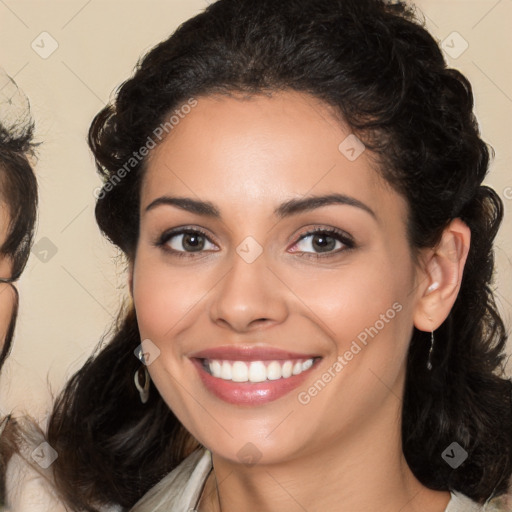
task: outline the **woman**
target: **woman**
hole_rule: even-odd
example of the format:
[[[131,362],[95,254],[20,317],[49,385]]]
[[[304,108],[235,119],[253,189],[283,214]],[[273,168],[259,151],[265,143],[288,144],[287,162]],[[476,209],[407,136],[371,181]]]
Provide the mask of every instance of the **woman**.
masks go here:
[[[71,509],[95,511],[111,505],[130,511],[361,510],[448,512],[490,509],[491,499],[503,503],[512,472],[512,383],[502,372],[506,334],[489,286],[493,270],[492,244],[502,218],[502,200],[482,182],[488,169],[489,150],[478,134],[470,83],[458,72],[447,67],[439,48],[405,4],[371,0],[218,0],[150,52],[91,126],[89,141],[105,185],[97,195],[96,217],[102,231],[128,258],[131,301],[110,343],[72,378],[56,404],[47,438],[60,455],[53,467],[59,491]]]
[[[13,284],[20,276],[26,264],[30,252],[37,212],[37,182],[29,159],[33,153],[32,139],[34,126],[30,118],[28,100],[12,79],[0,68],[0,369],[3,365],[11,348],[18,309],[18,292]],[[7,414],[0,415],[0,507],[4,504],[5,485],[4,478],[7,464],[18,448],[18,432],[16,422]]]

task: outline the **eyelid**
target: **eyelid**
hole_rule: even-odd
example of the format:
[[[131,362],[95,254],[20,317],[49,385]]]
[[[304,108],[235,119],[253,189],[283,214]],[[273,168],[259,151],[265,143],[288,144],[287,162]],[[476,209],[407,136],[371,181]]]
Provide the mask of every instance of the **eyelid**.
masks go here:
[[[215,245],[219,245],[212,239],[213,237],[202,228],[196,226],[188,225],[180,226],[165,231],[158,237],[157,241],[157,245],[162,245],[168,242],[171,237],[190,232],[196,232],[202,235],[210,241],[210,243],[214,243]]]
[[[353,237],[345,231],[338,228],[322,225],[314,225],[313,227],[309,228],[304,232],[294,236],[296,239],[294,243],[296,243],[306,237],[312,235],[320,233],[334,234],[342,238],[347,242],[355,244]]]

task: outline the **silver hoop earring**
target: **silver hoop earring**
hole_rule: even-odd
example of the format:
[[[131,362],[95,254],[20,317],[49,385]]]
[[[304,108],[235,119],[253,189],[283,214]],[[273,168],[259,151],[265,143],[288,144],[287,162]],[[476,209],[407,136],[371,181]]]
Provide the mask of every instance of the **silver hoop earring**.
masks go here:
[[[427,364],[427,368],[429,371],[432,370],[432,356],[434,345],[434,334],[432,330],[431,333],[431,343],[429,351]]]
[[[150,376],[146,366],[142,365],[134,374],[134,380],[135,386],[139,392],[140,396],[140,399],[143,404],[147,403],[149,398],[150,380]],[[144,379],[143,384],[141,384],[141,377]]]

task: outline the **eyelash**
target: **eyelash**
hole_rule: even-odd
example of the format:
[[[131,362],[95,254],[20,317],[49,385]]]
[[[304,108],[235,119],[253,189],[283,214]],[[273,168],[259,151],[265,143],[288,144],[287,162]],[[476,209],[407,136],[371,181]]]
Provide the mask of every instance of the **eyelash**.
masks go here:
[[[332,252],[321,254],[322,253],[296,252],[302,257],[318,259],[332,257],[338,255],[342,252],[353,250],[356,246],[354,241],[347,233],[335,228],[329,228],[315,227],[305,233],[301,234],[298,239],[294,242],[294,246],[304,239],[312,235],[323,234],[340,242],[346,247]],[[160,248],[171,255],[180,258],[192,258],[196,257],[194,252],[178,251],[167,247],[168,242],[175,236],[187,234],[200,235],[205,238],[211,243],[214,243],[210,239],[206,232],[199,228],[185,227],[164,232],[154,245]],[[199,254],[203,251],[197,251]]]

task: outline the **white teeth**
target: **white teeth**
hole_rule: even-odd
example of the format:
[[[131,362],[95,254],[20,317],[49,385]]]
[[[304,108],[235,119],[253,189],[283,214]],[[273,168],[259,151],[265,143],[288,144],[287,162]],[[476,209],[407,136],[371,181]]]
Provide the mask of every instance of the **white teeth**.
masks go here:
[[[250,363],[249,368],[249,381],[254,382],[261,382],[266,380],[267,374],[265,366],[263,362],[259,361],[255,361]]]
[[[276,361],[271,361],[267,368],[267,379],[270,380],[276,380],[281,378],[282,374],[281,369],[281,365]]]
[[[214,360],[210,362],[209,367],[211,372],[213,376],[217,377],[221,377],[221,365],[219,361],[215,360]]]
[[[249,379],[249,373],[247,365],[241,361],[235,361],[232,366],[232,382],[247,382]]]
[[[277,380],[283,378],[288,378],[293,375],[297,375],[309,369],[313,364],[314,360],[312,358],[304,361],[271,361],[267,365],[262,361],[253,361],[249,362],[241,361],[235,361],[207,360],[206,365],[210,372],[213,376],[225,380],[230,380],[234,382],[251,382],[255,383],[262,382],[266,380]]]
[[[224,361],[223,360],[220,377],[225,380],[231,380],[232,378],[232,371],[231,366],[228,362]]]
[[[292,372],[293,375],[296,375],[302,372],[302,363],[300,362],[298,362],[294,364]]]
[[[302,370],[304,371],[308,369],[312,366],[313,362],[313,360],[311,359],[308,360],[303,362],[302,365]]]
[[[291,376],[292,374],[293,364],[291,361],[287,361],[283,364],[282,369],[282,376],[283,378],[287,378]]]

